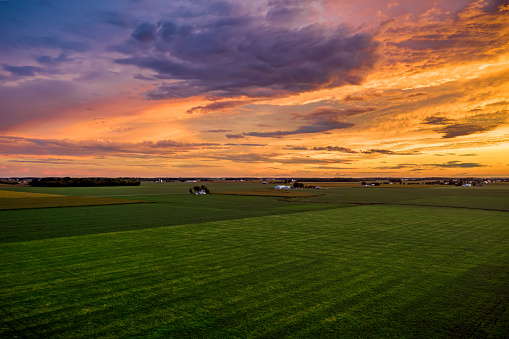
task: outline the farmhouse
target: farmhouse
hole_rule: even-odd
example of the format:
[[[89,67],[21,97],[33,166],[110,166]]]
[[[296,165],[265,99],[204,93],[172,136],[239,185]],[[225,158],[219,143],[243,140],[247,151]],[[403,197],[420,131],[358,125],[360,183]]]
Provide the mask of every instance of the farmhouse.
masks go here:
[[[282,185],[278,185],[273,188],[275,189],[291,189],[291,186]]]

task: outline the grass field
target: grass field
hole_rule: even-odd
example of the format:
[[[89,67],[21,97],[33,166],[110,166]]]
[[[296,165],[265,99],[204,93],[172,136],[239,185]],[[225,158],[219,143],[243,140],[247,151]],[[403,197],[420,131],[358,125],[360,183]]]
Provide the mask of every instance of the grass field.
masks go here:
[[[111,198],[95,197],[71,196],[51,194],[34,193],[13,191],[0,190],[0,210],[25,209],[38,208],[61,207],[86,206],[107,205],[112,205],[147,202],[148,201],[137,200],[115,199]]]
[[[155,203],[144,204],[4,210],[0,212],[0,337],[17,338],[55,337],[242,338],[419,337],[454,337],[505,338],[509,332],[509,189],[503,187],[455,188],[331,188],[316,197],[297,197],[290,200],[267,196],[218,195],[197,196],[185,194],[190,184],[145,184],[136,188],[84,188],[52,189],[8,188],[13,192],[31,192],[44,194],[111,196],[118,199],[149,200]],[[206,184],[213,191],[257,191],[268,189],[258,184],[244,184]]]

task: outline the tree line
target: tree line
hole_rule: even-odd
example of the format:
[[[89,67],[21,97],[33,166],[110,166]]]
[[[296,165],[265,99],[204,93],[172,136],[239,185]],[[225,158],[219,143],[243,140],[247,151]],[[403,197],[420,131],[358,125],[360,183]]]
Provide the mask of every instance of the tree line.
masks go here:
[[[108,186],[138,186],[142,183],[137,180],[129,178],[105,178],[101,177],[81,178],[76,178],[64,177],[60,178],[54,177],[46,177],[48,178],[34,179],[28,183],[30,186],[39,187],[85,187]]]

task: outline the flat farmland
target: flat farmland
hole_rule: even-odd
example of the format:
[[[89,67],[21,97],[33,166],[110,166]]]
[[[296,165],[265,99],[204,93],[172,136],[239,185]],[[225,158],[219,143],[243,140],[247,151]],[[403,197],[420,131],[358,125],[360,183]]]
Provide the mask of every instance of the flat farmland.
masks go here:
[[[330,188],[320,197],[298,198],[282,201],[279,197],[223,195],[194,196],[180,193],[191,185],[142,185],[134,196],[125,190],[91,190],[97,195],[117,192],[119,198],[155,201],[150,204],[50,208],[0,211],[0,310],[0,337],[66,337],[70,338],[109,337],[321,338],[340,337],[476,337],[505,338],[509,332],[509,252],[508,190],[498,187],[427,189]],[[204,184],[210,188],[232,190],[229,184]],[[245,190],[264,189],[246,184]],[[63,191],[46,189],[47,194]]]
[[[84,206],[111,205],[148,202],[147,201],[106,198],[102,197],[91,197],[75,196],[35,193],[0,190],[0,210],[10,210],[25,209],[40,208],[61,207]]]

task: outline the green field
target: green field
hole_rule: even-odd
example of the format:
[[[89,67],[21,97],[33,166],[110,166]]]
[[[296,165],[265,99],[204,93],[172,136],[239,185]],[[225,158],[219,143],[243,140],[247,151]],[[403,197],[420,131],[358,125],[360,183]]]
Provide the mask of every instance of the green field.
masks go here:
[[[131,203],[142,203],[148,201],[137,200],[119,199],[100,197],[93,197],[75,196],[35,193],[0,190],[0,210],[9,210],[41,208],[60,207],[87,206],[109,205],[113,205]]]
[[[509,332],[509,186],[392,188],[332,188],[320,191],[321,196],[286,198],[266,196],[216,195],[195,196],[186,194],[191,183],[144,183],[138,187],[59,188],[1,187],[9,191],[153,201],[147,204],[0,210],[0,337],[13,338],[63,337],[234,338],[327,338],[336,337],[435,338],[505,338]],[[205,183],[213,191],[271,191],[267,185],[248,183]]]

